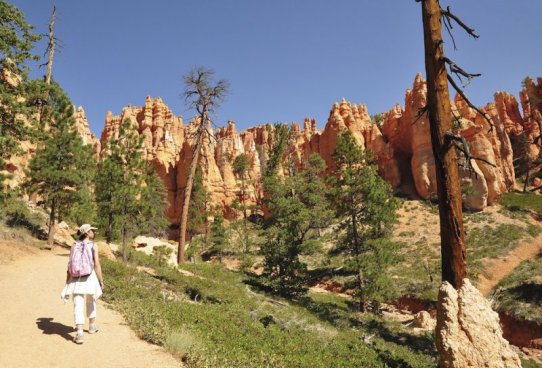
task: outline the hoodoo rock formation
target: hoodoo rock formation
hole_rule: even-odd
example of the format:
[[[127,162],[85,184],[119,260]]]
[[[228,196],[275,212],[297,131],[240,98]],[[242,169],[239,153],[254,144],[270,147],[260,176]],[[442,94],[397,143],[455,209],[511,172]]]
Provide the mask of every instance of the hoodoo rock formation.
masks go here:
[[[427,199],[436,194],[435,169],[427,114],[423,112],[427,101],[426,83],[418,73],[411,89],[406,91],[404,108],[398,104],[385,114],[381,127],[372,121],[365,105],[352,104],[344,99],[332,106],[327,122],[323,130],[317,130],[315,119],[305,119],[302,126],[292,121],[288,143],[279,171],[280,175],[288,175],[293,167],[301,168],[312,153],[319,153],[326,163],[328,175],[335,165],[332,156],[339,135],[347,129],[352,133],[357,143],[366,150],[371,150],[382,175],[393,188]],[[542,98],[542,81],[526,80],[521,95],[523,117],[514,97],[502,92],[495,93],[495,101],[480,109],[486,117],[470,107],[457,95],[452,103],[457,134],[465,138],[473,157],[481,159],[462,163],[461,172],[465,206],[475,210],[497,203],[503,193],[512,190],[516,184],[513,164],[514,156],[513,146],[521,134],[527,134],[533,142],[540,135]],[[130,119],[144,138],[145,154],[166,184],[170,204],[167,215],[172,224],[178,223],[188,168],[192,156],[193,142],[190,132],[194,131],[199,121],[193,120],[184,126],[182,116],[175,116],[160,98],[147,97],[144,107],[126,106],[118,117],[108,112],[101,140],[103,146],[110,137],[117,135],[121,121]],[[241,198],[241,179],[234,174],[233,163],[238,155],[245,154],[250,162],[245,177],[245,195],[243,199],[246,205],[256,204],[262,197],[262,176],[271,150],[274,144],[274,127],[270,124],[260,125],[238,133],[232,120],[227,126],[218,129],[202,148],[201,170],[211,205],[223,208],[226,216],[230,218],[241,215],[231,208],[235,200]],[[537,142],[530,144],[529,151],[532,156],[540,155]],[[485,118],[490,118],[492,128]]]

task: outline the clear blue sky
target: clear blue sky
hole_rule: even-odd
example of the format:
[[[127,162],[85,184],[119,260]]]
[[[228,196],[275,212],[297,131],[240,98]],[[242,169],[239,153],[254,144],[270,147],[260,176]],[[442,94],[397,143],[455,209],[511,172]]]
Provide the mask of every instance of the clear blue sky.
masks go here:
[[[96,0],[90,1],[56,0],[58,15],[56,34],[63,42],[63,50],[56,54],[53,75],[69,94],[75,104],[85,108],[93,132],[99,135],[103,128],[106,112],[110,110],[117,115],[126,104],[143,105],[146,96],[161,97],[176,114],[182,114],[186,122],[194,115],[181,98],[183,87],[181,77],[194,66],[201,65],[215,70],[217,77],[229,80],[232,90],[214,119],[222,126],[230,119],[236,122],[239,129],[267,122],[302,121],[304,117],[315,117],[320,128],[324,126],[332,104],[343,97],[354,103],[366,103],[371,114],[387,111],[396,103],[403,104],[404,92],[410,87],[417,72],[425,73],[420,3],[410,0],[281,0],[269,1],[247,0]],[[477,40],[467,38],[458,27],[454,27],[459,50],[455,52],[448,36],[445,47],[449,56],[468,71],[483,73],[466,90],[476,106],[491,101],[494,91],[505,90],[517,95],[525,75],[542,76],[542,48],[539,40],[542,33],[542,0],[441,0],[482,36]],[[24,12],[29,23],[35,25],[39,33],[45,33],[54,1],[44,0],[8,0]],[[46,72],[43,68],[30,74],[36,78]],[[46,48],[42,42],[36,52],[42,55]]]

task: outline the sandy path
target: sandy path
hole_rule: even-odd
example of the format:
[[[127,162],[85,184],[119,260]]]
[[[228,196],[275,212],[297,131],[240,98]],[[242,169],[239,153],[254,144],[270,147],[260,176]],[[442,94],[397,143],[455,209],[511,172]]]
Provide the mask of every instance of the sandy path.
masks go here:
[[[506,256],[495,259],[486,260],[488,265],[485,269],[486,274],[491,275],[489,279],[483,275],[479,274],[479,282],[477,286],[478,290],[484,295],[488,295],[501,279],[512,273],[513,271],[522,261],[535,258],[542,250],[542,235],[539,236],[527,242],[522,243],[517,247],[509,252]]]
[[[147,343],[138,339],[133,331],[128,328],[119,314],[105,307],[103,303],[99,301],[97,321],[101,330],[95,335],[85,334],[84,344],[78,346],[72,342],[73,330],[73,309],[71,301],[65,304],[59,296],[64,283],[67,258],[67,252],[60,249],[54,252],[40,252],[0,266],[0,289],[2,293],[0,300],[0,367],[6,368],[17,367],[131,367],[182,367],[181,363],[175,359],[161,348]]]

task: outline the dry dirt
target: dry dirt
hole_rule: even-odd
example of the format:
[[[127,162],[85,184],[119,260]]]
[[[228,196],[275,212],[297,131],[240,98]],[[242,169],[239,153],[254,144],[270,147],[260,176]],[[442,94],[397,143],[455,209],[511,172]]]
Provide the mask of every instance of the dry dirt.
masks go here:
[[[72,342],[73,332],[73,308],[71,300],[65,304],[60,297],[60,292],[64,284],[68,251],[57,247],[54,251],[41,250],[2,239],[0,243],[0,288],[4,296],[0,299],[0,367],[30,367],[34,366],[66,368],[70,367],[146,367],[182,367],[183,365],[160,347],[145,342],[137,338],[118,313],[107,308],[103,302],[99,301],[97,321],[101,330],[95,335],[85,334],[84,344],[78,346]]]
[[[509,252],[506,256],[495,259],[485,260],[484,272],[492,277],[488,278],[481,274],[479,276],[479,281],[477,285],[478,290],[485,296],[487,296],[500,280],[512,273],[515,268],[522,262],[526,260],[535,258],[542,250],[542,235],[540,235],[534,239],[523,243]]]

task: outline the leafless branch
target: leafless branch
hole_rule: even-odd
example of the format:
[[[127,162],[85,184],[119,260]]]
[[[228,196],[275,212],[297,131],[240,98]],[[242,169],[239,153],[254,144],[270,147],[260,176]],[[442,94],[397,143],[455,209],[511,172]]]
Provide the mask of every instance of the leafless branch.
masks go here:
[[[455,40],[451,31],[451,30],[453,27],[449,18],[445,17],[443,17],[444,21],[443,22],[447,31],[449,35],[452,40],[453,46],[454,46],[454,50],[457,50],[457,48]]]
[[[468,144],[465,138],[461,136],[451,133],[447,133],[445,136],[449,141],[454,143],[454,145],[458,150],[462,152],[465,157],[468,167],[469,171],[474,172],[474,168],[472,164],[472,160],[475,160],[483,162],[493,167],[496,167],[496,165],[482,158],[476,157],[471,155]],[[460,142],[458,143],[455,142]]]
[[[450,73],[451,73],[455,74],[461,82],[462,84],[463,82],[461,76],[467,78],[467,83],[462,85],[464,89],[469,83],[470,85],[471,80],[476,77],[480,77],[482,75],[479,73],[469,73],[467,72],[450,59],[446,57],[443,57],[444,62],[449,65]]]
[[[424,106],[418,110],[416,117],[416,118],[412,124],[413,125],[425,114],[429,111],[429,109],[428,105],[426,105]]]
[[[453,20],[471,36],[474,38],[479,38],[479,35],[476,34],[474,29],[473,29],[469,27],[459,18],[454,14],[450,11],[450,6],[449,5],[445,10],[441,8],[441,12],[442,16],[446,18],[450,25],[451,25],[451,20]]]
[[[472,104],[463,91],[456,83],[450,75],[448,75],[447,78],[449,82],[456,91],[463,99],[466,102],[468,106],[472,108],[483,116],[490,126],[489,132],[493,132],[493,123],[487,114]]]

